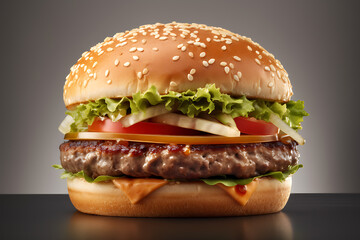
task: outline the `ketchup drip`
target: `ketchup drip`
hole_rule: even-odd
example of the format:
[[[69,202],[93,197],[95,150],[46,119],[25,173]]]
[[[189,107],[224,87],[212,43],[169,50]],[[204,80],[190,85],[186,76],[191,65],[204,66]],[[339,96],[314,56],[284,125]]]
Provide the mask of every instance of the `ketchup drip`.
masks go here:
[[[236,185],[235,188],[235,192],[240,195],[245,195],[247,191],[247,186],[245,185]]]

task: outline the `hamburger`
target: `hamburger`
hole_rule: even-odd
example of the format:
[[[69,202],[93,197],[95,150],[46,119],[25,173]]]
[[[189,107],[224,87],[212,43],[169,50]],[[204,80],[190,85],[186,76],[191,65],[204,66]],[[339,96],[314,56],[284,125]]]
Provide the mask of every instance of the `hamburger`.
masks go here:
[[[298,146],[306,141],[297,133],[306,114],[303,101],[291,101],[292,87],[285,69],[277,59],[258,44],[250,39],[221,28],[197,24],[174,23],[146,25],[108,37],[85,53],[70,70],[65,82],[63,95],[68,114],[58,128],[65,136],[65,142],[60,145],[60,164],[53,167],[65,170],[60,177],[67,178],[69,197],[75,208],[81,212],[98,215],[152,217],[234,216],[262,214],[277,212],[284,208],[291,191],[292,175],[300,168]]]

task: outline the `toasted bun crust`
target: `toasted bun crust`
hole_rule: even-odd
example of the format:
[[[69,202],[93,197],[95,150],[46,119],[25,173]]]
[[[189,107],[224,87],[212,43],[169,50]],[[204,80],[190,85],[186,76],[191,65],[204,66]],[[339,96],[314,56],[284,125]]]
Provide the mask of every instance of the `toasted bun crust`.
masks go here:
[[[290,195],[292,180],[290,176],[283,183],[271,178],[261,178],[255,191],[245,206],[239,204],[223,190],[216,186],[210,186],[202,182],[181,182],[177,185],[174,181],[156,190],[136,204],[131,204],[129,200],[124,193],[111,182],[95,183],[88,183],[83,178],[68,179],[68,190],[70,198],[75,208],[81,212],[98,215],[117,216],[146,217],[197,217],[220,216],[232,216],[253,215],[271,213],[277,212],[283,209],[287,202]]]
[[[256,98],[284,102],[289,101],[292,94],[292,88],[286,71],[278,60],[258,44],[247,38],[224,29],[205,25],[176,23],[164,24],[147,25],[109,37],[86,52],[71,69],[64,87],[64,102],[67,107],[80,103],[105,97],[112,98],[118,98],[131,95],[139,91],[145,91],[152,85],[156,86],[160,94],[165,94],[171,90],[181,92],[191,89],[196,89],[210,83],[215,83],[223,92],[235,96],[245,95],[250,98]]]

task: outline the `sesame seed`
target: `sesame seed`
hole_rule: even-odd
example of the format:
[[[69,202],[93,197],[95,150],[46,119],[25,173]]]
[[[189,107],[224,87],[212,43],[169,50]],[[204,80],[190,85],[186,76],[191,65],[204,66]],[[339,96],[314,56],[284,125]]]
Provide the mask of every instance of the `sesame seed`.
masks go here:
[[[135,52],[137,48],[135,47],[133,47],[129,49],[129,52]]]
[[[270,68],[272,71],[276,71],[275,67],[274,67],[271,63]]]
[[[256,54],[259,54],[259,51],[256,50],[256,52],[255,50]]]
[[[130,40],[135,43],[138,41],[135,39]]]
[[[258,60],[260,59],[255,58],[255,62],[259,65],[261,65],[260,61]]]
[[[142,52],[145,50],[142,48],[137,48],[137,51]]]
[[[189,81],[192,81],[193,80],[193,76],[190,74],[188,74],[187,77]]]
[[[118,66],[119,62],[118,58],[117,60],[116,58],[114,62],[115,66]]]
[[[156,39],[160,37],[160,35],[158,34],[156,35],[155,36]]]
[[[203,61],[202,64],[206,67],[210,66],[209,65],[207,61]]]
[[[226,43],[227,44],[231,44],[233,42],[230,40],[226,40],[225,44]]]
[[[202,58],[206,56],[206,53],[205,52],[201,52],[200,55],[201,59]]]
[[[92,68],[94,68],[97,64],[97,62],[94,62],[94,65],[93,63]]]
[[[180,44],[176,47],[179,49],[183,47],[183,44]]]
[[[270,71],[270,68],[267,66],[265,66],[265,70],[268,71]]]
[[[93,57],[88,58],[91,60],[93,60]]]
[[[89,69],[88,68],[87,73],[91,73],[91,70]]]
[[[233,58],[237,61],[241,61],[241,58],[237,56],[233,56]]]
[[[189,52],[188,54],[192,59],[194,56],[195,55],[191,52]]]
[[[220,65],[224,67],[228,64],[225,62],[220,62]]]
[[[107,82],[109,84],[113,83],[111,82],[113,81],[109,79]]]
[[[191,69],[190,72],[191,76],[192,75],[196,73],[196,69]]]
[[[173,81],[171,81],[170,84],[170,86],[174,86],[172,87],[177,86],[177,83]]]
[[[209,64],[213,64],[215,61],[214,57],[213,59],[212,57],[208,62]]]
[[[97,74],[95,72],[93,76],[94,78],[95,81],[97,77]]]
[[[274,83],[273,82],[269,82],[268,85],[268,87],[273,87]]]
[[[160,37],[159,40],[165,40],[169,38],[164,36],[162,37]]]
[[[126,67],[130,66],[130,62],[125,62],[123,65]]]
[[[274,77],[275,77],[275,75],[272,71],[271,73],[271,76]]]
[[[186,46],[182,46],[181,49],[181,51],[186,51]]]
[[[194,42],[195,47],[196,46],[200,46],[200,42]]]
[[[135,55],[134,54],[133,58],[135,61],[139,60],[139,57]]]
[[[262,59],[262,55],[258,55],[258,58],[261,59]]]
[[[200,43],[200,47],[205,48],[206,48],[206,44],[204,43]]]
[[[107,51],[110,52],[114,50],[113,48],[107,48]]]
[[[105,72],[105,77],[108,77],[110,71],[107,69]]]
[[[207,42],[210,42],[211,40],[211,38],[206,38]]]
[[[230,68],[233,69],[234,69],[234,67],[233,63],[229,63]]]
[[[186,36],[184,34],[180,34],[180,37],[185,38]]]
[[[193,44],[194,42],[195,41],[191,40],[186,43],[190,44]]]
[[[78,75],[76,73],[75,78],[76,81],[78,79]]]
[[[154,51],[158,51],[159,49],[155,47],[151,49]]]
[[[251,51],[252,51],[252,48],[249,46],[247,46],[248,50]]]
[[[279,78],[281,78],[281,74],[279,70],[277,70],[277,74]]]
[[[228,74],[230,70],[230,69],[227,65],[224,69],[225,73]]]
[[[237,73],[237,75],[239,78],[240,80],[242,78],[242,74],[239,70]]]
[[[220,48],[225,51],[227,49],[225,45]]]
[[[138,78],[141,79],[143,74],[141,73],[143,72],[138,72],[137,75]]]
[[[144,76],[145,75],[148,73],[148,69],[146,68],[144,68],[142,72]]]
[[[237,75],[233,75],[234,80],[239,81],[239,77]]]
[[[180,56],[175,56],[171,59],[174,61],[175,61],[179,60]]]
[[[144,44],[148,41],[145,39],[143,39],[142,42]]]

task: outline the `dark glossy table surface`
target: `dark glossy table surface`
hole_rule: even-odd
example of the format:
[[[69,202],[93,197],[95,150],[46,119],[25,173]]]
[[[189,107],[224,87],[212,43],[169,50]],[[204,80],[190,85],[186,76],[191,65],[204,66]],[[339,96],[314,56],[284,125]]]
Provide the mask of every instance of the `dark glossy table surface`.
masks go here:
[[[0,195],[0,212],[1,216],[0,233],[0,239],[146,239],[154,239],[158,240],[165,239],[214,239],[218,240],[227,239],[360,239],[360,194],[292,194],[288,203],[284,210],[280,213],[257,216],[221,218],[129,218],[103,217],[83,214],[78,212],[73,208],[67,195]]]

